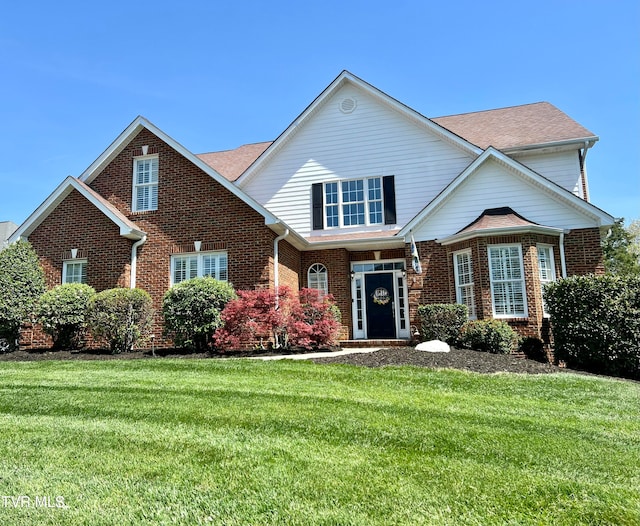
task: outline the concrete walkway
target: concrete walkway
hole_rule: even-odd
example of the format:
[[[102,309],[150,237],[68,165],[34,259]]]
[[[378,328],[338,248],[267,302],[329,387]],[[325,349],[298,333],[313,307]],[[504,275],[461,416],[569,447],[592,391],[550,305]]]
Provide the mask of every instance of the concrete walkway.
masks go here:
[[[299,360],[317,358],[321,358],[339,356],[348,354],[363,353],[369,353],[377,351],[381,349],[381,347],[374,348],[344,348],[339,351],[333,351],[310,353],[292,354],[284,355],[251,357],[250,359],[265,360],[280,360],[284,359]]]

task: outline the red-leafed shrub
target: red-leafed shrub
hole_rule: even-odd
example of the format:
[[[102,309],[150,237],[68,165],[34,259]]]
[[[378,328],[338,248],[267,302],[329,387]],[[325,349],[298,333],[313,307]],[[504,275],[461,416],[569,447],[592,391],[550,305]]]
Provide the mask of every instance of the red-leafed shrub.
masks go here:
[[[281,349],[292,347],[305,347],[310,348],[334,344],[339,328],[339,322],[335,314],[335,306],[329,297],[322,298],[315,290],[303,289],[298,296],[287,287],[279,287],[277,295],[274,290],[265,290],[237,291],[238,298],[229,302],[221,314],[224,325],[216,331],[214,338],[216,347],[221,348],[239,349],[254,346],[265,349],[268,345]]]

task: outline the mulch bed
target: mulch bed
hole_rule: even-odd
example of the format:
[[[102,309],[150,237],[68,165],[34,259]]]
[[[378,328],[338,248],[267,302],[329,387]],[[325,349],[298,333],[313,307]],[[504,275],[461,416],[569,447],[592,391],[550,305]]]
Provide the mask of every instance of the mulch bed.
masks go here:
[[[502,372],[536,374],[563,372],[571,371],[548,363],[543,363],[511,355],[498,355],[470,350],[452,348],[449,353],[434,353],[418,351],[411,347],[394,347],[368,353],[359,353],[323,358],[311,358],[317,364],[346,364],[369,367],[395,366],[406,365],[433,368],[450,368],[485,373],[495,373]],[[155,356],[149,351],[138,351],[113,355],[107,350],[94,349],[78,351],[52,351],[48,349],[33,349],[4,353],[0,353],[0,361],[81,360],[148,359],[177,358],[191,359],[270,356],[282,354],[276,351],[238,351],[223,353],[197,353],[175,349],[161,349],[155,351]],[[289,354],[298,354],[303,351],[294,351]]]
[[[313,359],[317,363],[332,363],[349,364],[370,367],[397,366],[405,365],[434,368],[449,368],[476,372],[488,374],[501,372],[535,374],[570,372],[569,370],[547,363],[543,363],[511,355],[500,355],[464,349],[453,348],[447,353],[435,353],[418,351],[411,347],[386,348],[372,353],[363,353]]]

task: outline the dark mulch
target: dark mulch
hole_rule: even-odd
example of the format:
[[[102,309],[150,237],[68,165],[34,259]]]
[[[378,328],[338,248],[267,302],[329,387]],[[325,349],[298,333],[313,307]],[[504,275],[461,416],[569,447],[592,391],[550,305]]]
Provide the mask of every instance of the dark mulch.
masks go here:
[[[484,373],[508,372],[513,373],[540,374],[545,373],[568,372],[568,370],[548,363],[543,363],[511,355],[500,355],[470,350],[453,348],[447,353],[435,353],[418,351],[411,347],[386,348],[374,352],[313,359],[315,363],[334,363],[374,367],[407,365],[434,368],[449,368]]]
[[[568,369],[511,355],[499,355],[476,351],[452,348],[449,353],[434,353],[417,351],[412,347],[393,347],[369,353],[358,353],[322,358],[310,358],[313,362],[321,364],[346,364],[369,367],[395,366],[406,365],[433,368],[451,368],[488,374],[502,372],[533,374],[564,372],[575,372]],[[201,353],[178,349],[160,349],[153,352],[147,350],[113,355],[107,349],[91,349],[76,351],[53,351],[49,349],[31,349],[0,353],[0,361],[84,360],[117,360],[174,358],[195,359],[210,359],[269,356],[280,355],[281,352],[272,350],[262,351],[235,351],[220,353],[205,352]],[[301,354],[304,350],[292,350],[287,354]]]

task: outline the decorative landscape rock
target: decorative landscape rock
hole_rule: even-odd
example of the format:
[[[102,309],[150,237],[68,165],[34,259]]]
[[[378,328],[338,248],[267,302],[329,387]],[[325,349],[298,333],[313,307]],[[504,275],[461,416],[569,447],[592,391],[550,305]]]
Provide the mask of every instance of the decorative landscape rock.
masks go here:
[[[415,346],[415,350],[421,351],[437,353],[446,353],[450,352],[450,348],[448,344],[442,341],[438,340],[430,340],[432,341],[422,342]]]

